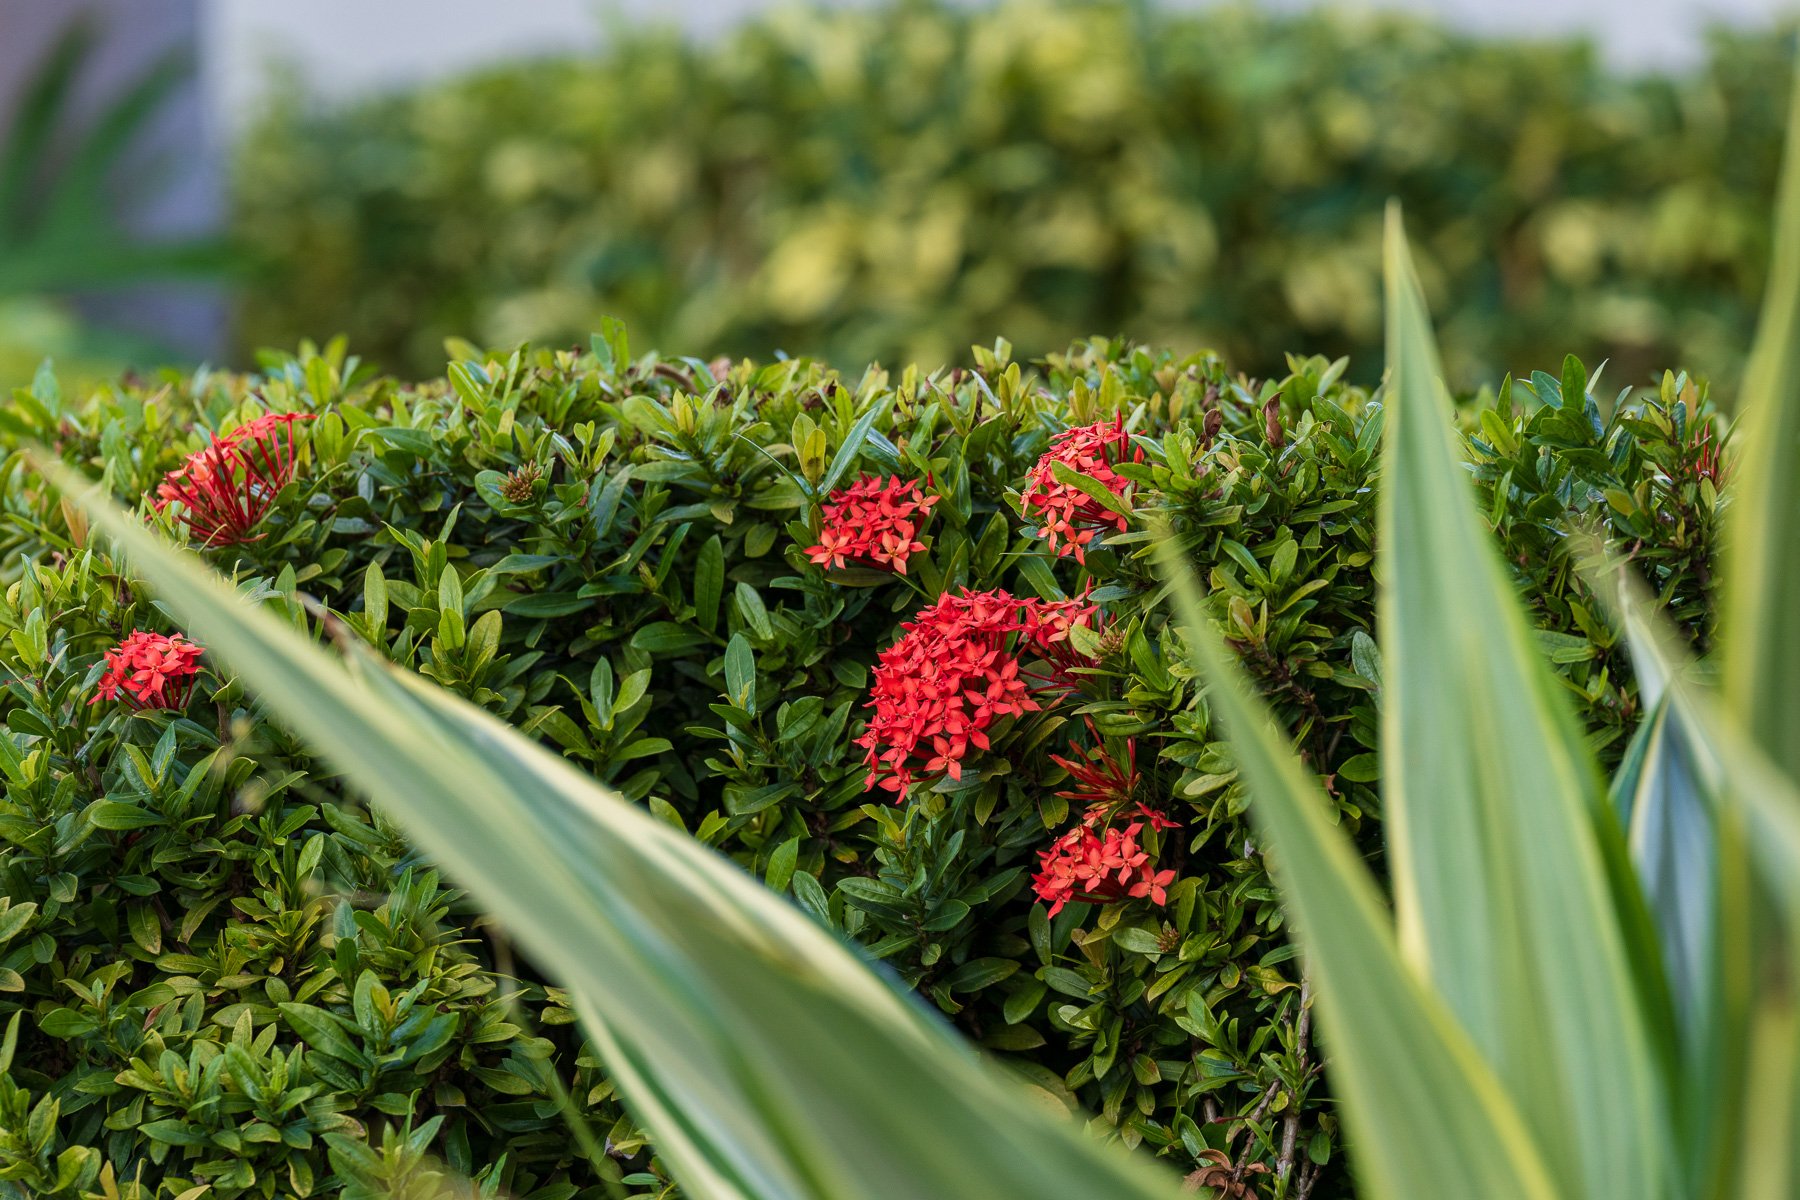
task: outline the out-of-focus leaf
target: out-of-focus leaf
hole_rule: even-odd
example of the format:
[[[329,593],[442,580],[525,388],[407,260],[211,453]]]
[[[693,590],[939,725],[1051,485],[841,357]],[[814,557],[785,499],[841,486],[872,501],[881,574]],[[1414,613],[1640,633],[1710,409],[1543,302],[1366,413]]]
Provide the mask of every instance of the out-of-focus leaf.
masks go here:
[[[1742,389],[1742,432],[1733,439],[1739,454],[1734,498],[1728,517],[1720,631],[1721,685],[1726,708],[1788,776],[1800,779],[1800,605],[1800,519],[1800,333],[1800,88],[1791,98],[1788,138],[1778,199],[1769,283]]]
[[[1683,1127],[1688,1193],[1699,1195],[1786,1196],[1764,1189],[1792,1172],[1791,1151],[1763,1146],[1767,1123],[1794,1120],[1800,1064],[1792,1061],[1794,1024],[1800,1005],[1785,964],[1800,962],[1800,794],[1723,709],[1717,698],[1694,682],[1695,669],[1678,636],[1656,615],[1640,585],[1616,566],[1589,577],[1626,631],[1636,670],[1661,684],[1662,699],[1636,739],[1615,782],[1615,799],[1631,820],[1633,862],[1645,881],[1681,1023],[1683,1081],[1675,1100]],[[1794,1141],[1791,1130],[1775,1139],[1782,1148]]]
[[[1662,960],[1683,1026],[1691,1031],[1707,1024],[1708,990],[1716,968],[1711,949],[1716,921],[1718,873],[1714,791],[1719,767],[1703,744],[1696,743],[1680,709],[1666,696],[1640,727],[1613,782],[1614,805],[1626,827],[1630,858],[1659,932]]]
[[[1800,438],[1800,87],[1790,81],[1786,148],[1776,205],[1769,281],[1745,377],[1737,482],[1729,511],[1720,620],[1722,715],[1712,718],[1704,696],[1691,702],[1692,721],[1729,772],[1724,786],[1729,826],[1720,873],[1730,880],[1734,861],[1757,860],[1764,880],[1780,895],[1783,909],[1772,921],[1785,932],[1786,968],[1763,978],[1725,977],[1756,1004],[1753,1020],[1747,1058],[1752,1084],[1742,1112],[1778,1150],[1750,1141],[1741,1178],[1749,1195],[1790,1195],[1799,1176],[1793,1147],[1800,1146],[1800,1065],[1795,1064],[1800,1007],[1794,972],[1800,968],[1800,796],[1793,786],[1800,774],[1800,611],[1794,606],[1800,587]],[[1721,937],[1737,939],[1725,948],[1753,962],[1760,923],[1753,908],[1736,929],[1725,925]],[[1653,631],[1643,639],[1658,648],[1673,645]]]

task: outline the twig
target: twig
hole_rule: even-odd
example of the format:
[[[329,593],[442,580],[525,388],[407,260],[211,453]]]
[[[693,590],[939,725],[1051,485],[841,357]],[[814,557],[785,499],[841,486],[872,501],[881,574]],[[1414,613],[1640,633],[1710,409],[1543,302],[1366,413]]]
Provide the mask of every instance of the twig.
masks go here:
[[[1266,1115],[1279,1091],[1281,1081],[1278,1077],[1266,1089],[1255,1108],[1247,1117],[1239,1118],[1243,1123],[1227,1137],[1226,1143],[1229,1148],[1235,1140],[1237,1133],[1259,1121]],[[1230,1179],[1235,1184],[1240,1182],[1251,1165],[1250,1151],[1255,1145],[1254,1137],[1246,1148],[1245,1157],[1234,1163]]]
[[[1310,979],[1303,974],[1301,983],[1300,1010],[1296,1032],[1296,1048],[1298,1059],[1298,1086],[1305,1083],[1309,1075],[1309,1065],[1311,1010]],[[1284,1124],[1282,1147],[1277,1162],[1276,1175],[1279,1185],[1285,1185],[1292,1175],[1300,1120],[1300,1098],[1297,1091],[1292,1098],[1293,1102]]]

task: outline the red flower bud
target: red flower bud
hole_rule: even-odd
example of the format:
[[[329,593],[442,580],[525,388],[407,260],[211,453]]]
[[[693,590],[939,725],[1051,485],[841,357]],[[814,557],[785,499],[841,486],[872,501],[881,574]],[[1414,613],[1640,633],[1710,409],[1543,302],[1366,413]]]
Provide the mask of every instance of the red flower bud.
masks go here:
[[[182,506],[179,518],[205,546],[252,542],[262,536],[255,531],[281,489],[292,479],[295,467],[295,422],[314,419],[311,414],[273,413],[252,420],[190,455],[182,466],[168,473],[157,489],[155,507],[160,512],[176,501]]]

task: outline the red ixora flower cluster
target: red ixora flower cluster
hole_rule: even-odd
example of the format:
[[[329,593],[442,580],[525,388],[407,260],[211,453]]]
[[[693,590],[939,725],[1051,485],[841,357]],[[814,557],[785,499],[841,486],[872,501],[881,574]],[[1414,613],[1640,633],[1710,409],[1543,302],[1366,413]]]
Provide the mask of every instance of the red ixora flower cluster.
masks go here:
[[[254,531],[272,505],[277,494],[293,477],[295,466],[295,422],[314,419],[312,414],[274,413],[255,418],[190,455],[182,466],[168,473],[157,489],[155,505],[159,513],[176,501],[182,505],[180,519],[204,545],[212,546],[251,542],[262,536]]]
[[[118,646],[104,653],[107,668],[89,705],[122,697],[135,709],[183,709],[188,702],[199,667],[200,648],[179,635],[170,636],[136,629]]]
[[[921,771],[960,780],[969,751],[989,749],[989,731],[999,719],[1041,710],[1038,694],[1059,696],[1073,686],[1066,672],[1083,660],[1069,642],[1069,630],[1076,625],[1092,627],[1098,616],[1096,607],[1082,598],[1054,601],[1016,598],[1003,591],[965,592],[961,596],[945,595],[903,627],[905,635],[878,658],[869,705],[875,712],[857,744],[867,749],[868,787],[880,786],[902,798]],[[1024,661],[1028,655],[1044,659],[1051,669],[1048,674],[1026,671]]]
[[[1159,905],[1166,903],[1166,888],[1176,878],[1173,869],[1158,871],[1138,839],[1146,823],[1153,832],[1177,828],[1179,824],[1134,798],[1138,782],[1135,741],[1128,739],[1124,764],[1109,753],[1089,720],[1088,726],[1099,744],[1094,751],[1075,751],[1071,757],[1050,756],[1070,774],[1072,786],[1056,794],[1084,811],[1084,821],[1039,853],[1040,870],[1033,880],[1034,894],[1051,905],[1048,915],[1055,916],[1069,900],[1105,903],[1128,898],[1147,898]],[[1123,814],[1129,819],[1122,831],[1112,825]]]
[[[1039,852],[1040,870],[1033,878],[1033,889],[1038,898],[1050,904],[1049,915],[1054,917],[1069,900],[1106,903],[1132,898],[1146,898],[1158,906],[1167,903],[1167,889],[1177,875],[1173,869],[1158,870],[1149,853],[1137,840],[1147,822],[1153,829],[1174,828],[1176,824],[1159,813],[1139,805],[1145,819],[1131,821],[1122,830],[1111,826],[1097,827],[1093,816],[1061,836],[1046,850]]]
[[[908,557],[925,548],[916,536],[939,497],[922,495],[916,482],[895,477],[863,476],[850,486],[833,491],[823,507],[823,521],[819,542],[804,551],[814,564],[842,567],[852,560],[906,574]]]
[[[1057,480],[1053,465],[1058,463],[1089,477],[1120,497],[1126,497],[1133,486],[1113,469],[1123,461],[1141,462],[1143,450],[1132,447],[1121,418],[1066,430],[1052,439],[1050,447],[1030,472],[1021,494],[1024,515],[1040,520],[1040,534],[1054,553],[1085,563],[1085,550],[1103,530],[1126,531],[1127,521],[1123,514],[1113,512],[1082,490]]]

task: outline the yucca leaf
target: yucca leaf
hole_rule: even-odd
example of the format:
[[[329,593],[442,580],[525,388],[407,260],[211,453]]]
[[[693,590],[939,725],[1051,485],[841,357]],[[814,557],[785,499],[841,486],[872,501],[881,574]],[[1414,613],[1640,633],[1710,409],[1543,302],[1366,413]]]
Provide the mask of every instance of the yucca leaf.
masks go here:
[[[1669,696],[1654,707],[1636,733],[1613,783],[1614,804],[1625,821],[1631,862],[1658,930],[1662,961],[1683,1029],[1695,1030],[1708,1023],[1709,989],[1718,969],[1711,952],[1717,922],[1718,848],[1715,824],[1717,781],[1720,769],[1706,745],[1695,738],[1682,709]]]
[[[1731,439],[1738,453],[1736,480],[1727,517],[1720,622],[1721,685],[1726,708],[1790,777],[1800,778],[1800,616],[1800,459],[1800,88],[1792,93],[1783,168],[1776,206],[1773,256],[1765,298],[1741,394],[1741,434]]]
[[[1688,1195],[1724,1195],[1738,1167],[1736,1142],[1741,1124],[1750,997],[1752,895],[1741,819],[1720,802],[1723,769],[1712,746],[1700,735],[1681,690],[1664,693],[1637,731],[1612,785],[1615,803],[1627,825],[1630,863],[1649,909],[1678,1034],[1682,1082],[1673,1095],[1676,1122],[1686,1131],[1684,1161]],[[1641,655],[1633,660],[1655,670]]]
[[[1464,1032],[1400,953],[1374,882],[1347,837],[1331,824],[1327,799],[1281,737],[1203,608],[1198,581],[1165,536],[1161,559],[1198,677],[1205,681],[1208,702],[1222,720],[1252,798],[1251,813],[1270,846],[1272,865],[1312,976],[1336,1094],[1342,1099],[1363,1194],[1389,1200],[1521,1200],[1568,1195],[1555,1185],[1519,1110]]]
[[[1792,963],[1800,963],[1800,789],[1760,749],[1711,692],[1694,681],[1694,666],[1684,644],[1653,610],[1641,586],[1617,569],[1589,577],[1627,632],[1636,672],[1667,683],[1662,721],[1679,732],[1686,754],[1661,760],[1666,770],[1693,772],[1694,778],[1667,781],[1677,803],[1709,805],[1709,823],[1703,828],[1691,825],[1674,851],[1689,861],[1699,852],[1715,857],[1707,876],[1715,883],[1711,896],[1691,898],[1714,909],[1703,965],[1710,973],[1703,1021],[1689,1029],[1682,1100],[1694,1152],[1689,1194],[1765,1198],[1791,1195],[1789,1180],[1800,1181],[1800,1057],[1796,1057],[1800,1001]],[[1640,793],[1654,762],[1648,759],[1637,766]],[[1691,883],[1672,879],[1663,885],[1691,890]]]
[[[1800,782],[1768,755],[1715,692],[1694,682],[1694,664],[1684,645],[1633,588],[1620,588],[1610,593],[1597,588],[1617,612],[1630,636],[1634,662],[1668,679],[1667,699],[1677,707],[1705,776],[1716,768],[1717,776],[1709,780],[1721,808],[1736,815],[1743,822],[1745,839],[1765,881],[1788,910],[1800,916]],[[1796,923],[1796,945],[1800,948],[1800,923]]]
[[[1638,925],[1628,872],[1608,872],[1608,855],[1624,856],[1596,766],[1530,632],[1477,507],[1453,437],[1453,416],[1397,209],[1392,209],[1387,232],[1388,369],[1380,514],[1384,582],[1377,613],[1385,686],[1382,733],[1385,827],[1391,851],[1401,944],[1411,962],[1430,979],[1522,1108],[1552,1168],[1571,1194],[1594,1197],[1667,1195],[1672,1177],[1665,1066],[1669,1051],[1653,1037],[1646,991],[1661,982],[1634,962],[1622,914]]]
[[[1800,1176],[1800,1006],[1795,973],[1800,967],[1800,789],[1800,623],[1800,524],[1793,519],[1800,506],[1800,83],[1791,82],[1787,137],[1774,221],[1774,245],[1769,280],[1740,399],[1742,422],[1736,480],[1727,517],[1719,634],[1722,713],[1713,714],[1705,696],[1689,700],[1694,722],[1731,769],[1725,793],[1728,819],[1744,831],[1724,846],[1739,862],[1754,859],[1785,910],[1770,921],[1785,932],[1785,969],[1732,979],[1746,998],[1749,1045],[1742,1050],[1753,1075],[1741,1110],[1749,1121],[1741,1167],[1741,1196],[1761,1200],[1793,1195]],[[1748,918],[1725,930],[1746,959],[1755,953],[1760,923]],[[1673,641],[1653,634],[1644,640],[1666,651]],[[1720,871],[1729,880],[1733,859],[1726,857]]]
[[[1800,1014],[1791,1003],[1763,1003],[1753,1030],[1757,1053],[1751,1064],[1750,1094],[1744,1108],[1748,1115],[1743,1137],[1740,1183],[1731,1194],[1744,1200],[1791,1200],[1800,1190],[1800,1110]]]
[[[1730,880],[1733,860],[1755,859],[1785,909],[1771,922],[1785,930],[1786,969],[1731,980],[1757,1005],[1745,1054],[1754,1075],[1743,1110],[1751,1123],[1742,1160],[1742,1195],[1759,1199],[1793,1195],[1800,1178],[1800,1006],[1795,973],[1800,967],[1800,795],[1793,786],[1800,777],[1800,631],[1800,523],[1794,519],[1800,508],[1800,81],[1790,81],[1787,139],[1774,217],[1774,245],[1767,289],[1740,396],[1741,435],[1733,439],[1739,455],[1727,518],[1719,624],[1721,713],[1713,714],[1705,697],[1691,701],[1696,723],[1731,770],[1725,793],[1728,819],[1744,833],[1727,841],[1720,873]],[[1747,958],[1756,948],[1757,922],[1747,919],[1724,929]],[[1673,642],[1651,635],[1648,642],[1666,650]]]
[[[976,1200],[1012,1196],[1146,1200],[1176,1196],[1175,1184],[1142,1161],[1091,1140],[1065,1115],[1050,1112],[975,1056],[954,1032],[793,907],[711,851],[620,798],[498,720],[371,655],[351,654],[349,668],[271,613],[252,607],[190,556],[172,549],[106,500],[47,465],[213,657],[238,674],[270,710],[401,822],[418,845],[475,896],[547,972],[568,988],[625,1097],[690,1196],[703,1200]]]

